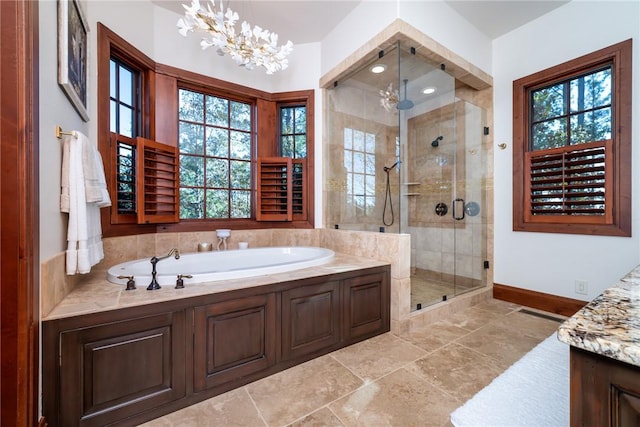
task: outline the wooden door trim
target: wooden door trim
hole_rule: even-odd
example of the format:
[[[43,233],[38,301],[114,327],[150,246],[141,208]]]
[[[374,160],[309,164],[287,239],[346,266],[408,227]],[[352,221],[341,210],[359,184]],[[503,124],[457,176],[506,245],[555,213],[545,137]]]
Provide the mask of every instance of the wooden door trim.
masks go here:
[[[0,57],[0,73],[2,80],[0,87],[0,139],[1,143],[0,166],[0,325],[1,329],[0,354],[0,392],[2,423],[7,425],[28,426],[38,425],[39,337],[39,268],[38,257],[39,249],[38,178],[38,1],[0,1]]]

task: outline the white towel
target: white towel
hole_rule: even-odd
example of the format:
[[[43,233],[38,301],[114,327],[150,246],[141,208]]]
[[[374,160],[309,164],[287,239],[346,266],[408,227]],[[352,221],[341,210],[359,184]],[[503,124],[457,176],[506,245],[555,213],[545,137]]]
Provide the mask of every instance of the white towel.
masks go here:
[[[96,146],[88,141],[83,142],[82,158],[82,162],[84,177],[86,203],[95,203],[100,207],[106,207],[111,206],[111,200],[107,188],[102,159]]]
[[[69,216],[67,237],[68,243],[66,254],[66,271],[68,275],[88,273],[93,265],[97,264],[104,256],[101,238],[100,207],[110,205],[110,198],[102,196],[95,202],[87,202],[85,177],[89,176],[90,185],[97,183],[96,187],[100,188],[105,179],[100,180],[100,173],[104,177],[102,162],[89,166],[93,171],[85,175],[84,153],[91,151],[90,143],[85,135],[76,131],[76,136],[67,136],[64,141],[61,182],[62,186],[61,203],[61,211],[68,212]],[[100,157],[92,154],[87,156],[88,162],[95,162]],[[106,193],[106,183],[103,189]]]

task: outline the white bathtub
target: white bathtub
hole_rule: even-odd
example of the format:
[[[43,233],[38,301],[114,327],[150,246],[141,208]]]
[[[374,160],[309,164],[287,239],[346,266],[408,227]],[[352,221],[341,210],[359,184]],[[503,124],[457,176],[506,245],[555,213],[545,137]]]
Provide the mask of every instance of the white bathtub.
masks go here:
[[[334,256],[334,251],[318,247],[265,247],[242,250],[237,250],[202,252],[181,254],[179,260],[172,257],[161,260],[156,264],[157,278],[160,285],[175,286],[177,274],[192,275],[192,279],[183,279],[186,284],[251,277],[285,272],[324,264],[332,260]],[[109,282],[120,284],[126,284],[126,279],[118,279],[117,276],[134,276],[138,287],[147,286],[151,279],[152,266],[148,258],[121,263],[110,268],[107,273]]]

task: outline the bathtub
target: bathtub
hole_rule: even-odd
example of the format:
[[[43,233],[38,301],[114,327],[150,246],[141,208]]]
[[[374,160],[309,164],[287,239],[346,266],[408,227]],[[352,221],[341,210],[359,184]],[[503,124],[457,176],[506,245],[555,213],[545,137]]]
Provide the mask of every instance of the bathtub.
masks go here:
[[[334,251],[318,247],[299,247],[268,247],[237,250],[202,252],[181,254],[179,260],[172,257],[161,260],[156,264],[157,278],[160,285],[175,286],[177,274],[192,275],[191,279],[184,279],[184,283],[197,283],[259,276],[269,274],[281,273],[324,264],[332,260],[334,256]],[[119,264],[108,269],[107,275],[110,282],[118,284],[126,284],[127,279],[118,279],[117,276],[134,276],[138,286],[147,285],[151,280],[151,273],[152,267],[149,257]]]

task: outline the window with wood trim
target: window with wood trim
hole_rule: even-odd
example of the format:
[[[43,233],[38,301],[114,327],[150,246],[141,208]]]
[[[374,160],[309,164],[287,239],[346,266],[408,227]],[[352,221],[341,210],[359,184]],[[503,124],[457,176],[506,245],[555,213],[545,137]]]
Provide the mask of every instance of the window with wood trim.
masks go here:
[[[103,209],[103,232],[106,237],[152,232],[159,230],[176,232],[209,230],[213,228],[313,227],[314,183],[314,90],[269,93],[155,62],[102,24],[98,23],[98,114],[97,118],[98,142],[112,199],[118,201],[109,209]],[[158,217],[149,217],[152,211],[139,211],[151,206],[140,197],[148,189],[143,184],[145,179],[138,167],[144,152],[138,138],[165,142],[179,149],[183,130],[192,125],[202,125],[204,153],[201,158],[208,167],[192,169],[208,179],[228,173],[229,188],[190,186],[203,191],[201,210],[205,215],[200,219],[183,218],[174,224],[155,221]],[[176,120],[180,113],[180,88],[234,102],[233,106],[251,105],[251,132],[231,122],[227,130],[232,140],[226,168],[216,161],[225,159],[217,152],[207,152],[205,143],[224,127],[216,122],[186,119]],[[283,155],[282,140],[286,140],[289,151],[285,155],[292,157],[291,174],[291,224],[283,224],[281,220],[257,223],[257,195],[258,189],[257,158]],[[181,194],[179,184],[193,177],[179,165],[199,162],[198,155],[185,146],[177,154],[179,172],[176,178],[179,200]],[[250,158],[235,151],[239,133],[250,135]],[[207,216],[208,201],[210,205],[220,209]],[[228,115],[231,121],[239,118],[235,110]],[[167,183],[152,182],[157,190]],[[153,196],[150,201],[157,204],[160,198]],[[154,206],[154,210],[159,213],[164,206]],[[223,197],[217,190],[227,191]],[[137,123],[128,124],[129,117]],[[222,147],[213,144],[214,151]],[[147,182],[156,178],[147,176]],[[226,203],[214,203],[225,199]]]
[[[181,219],[232,219],[251,218],[251,200],[252,178],[251,168],[252,154],[252,135],[253,123],[252,104],[187,89],[179,89],[179,123]]]
[[[631,236],[631,41],[629,40],[515,81],[513,85],[514,95],[514,230],[518,231]]]

